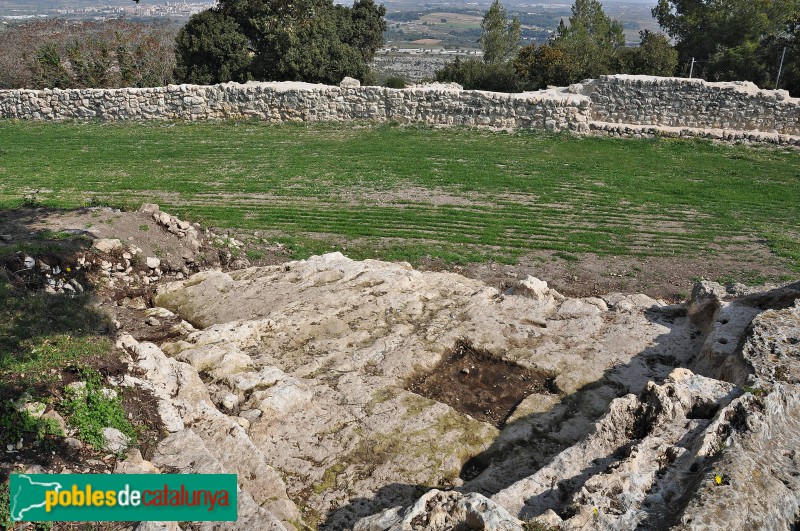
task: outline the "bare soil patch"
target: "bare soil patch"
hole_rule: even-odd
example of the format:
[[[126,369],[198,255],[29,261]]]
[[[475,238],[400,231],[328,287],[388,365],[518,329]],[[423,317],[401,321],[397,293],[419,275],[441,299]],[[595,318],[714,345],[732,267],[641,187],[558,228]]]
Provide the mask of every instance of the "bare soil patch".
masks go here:
[[[439,206],[445,205],[452,206],[492,206],[492,203],[486,202],[479,194],[471,192],[457,195],[441,190],[434,190],[418,187],[405,187],[405,188],[386,190],[382,191],[378,190],[367,192],[357,192],[348,191],[340,194],[340,200],[350,205],[374,204],[383,205],[417,203]]]
[[[405,389],[430,399],[448,404],[454,409],[500,428],[504,426],[505,422],[523,399],[533,393],[558,393],[551,375],[546,372],[527,369],[515,363],[502,360],[488,353],[476,349],[464,342],[459,342],[451,354],[444,359],[430,372],[411,379]]]
[[[758,285],[770,282],[785,282],[800,277],[783,259],[774,255],[764,243],[752,242],[738,246],[727,253],[718,252],[710,253],[699,252],[694,256],[643,257],[600,255],[589,253],[570,253],[551,251],[540,251],[523,256],[513,265],[492,262],[467,264],[463,266],[446,264],[439,260],[424,260],[417,268],[424,270],[447,270],[480,280],[503,291],[510,289],[520,280],[530,275],[547,281],[550,287],[569,297],[582,297],[597,296],[614,292],[643,293],[657,299],[678,302],[686,299],[696,281],[706,279],[728,284],[737,282],[749,285]]]

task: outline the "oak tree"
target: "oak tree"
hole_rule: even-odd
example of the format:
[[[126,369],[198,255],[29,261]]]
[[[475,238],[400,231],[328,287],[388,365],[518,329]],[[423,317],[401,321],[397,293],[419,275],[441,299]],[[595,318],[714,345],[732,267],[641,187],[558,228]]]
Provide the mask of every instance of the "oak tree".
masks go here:
[[[182,70],[176,71],[177,78],[188,80],[183,72],[218,72],[214,82],[251,78],[258,80],[282,81],[289,80],[334,84],[346,76],[367,80],[370,75],[369,64],[383,41],[385,7],[375,5],[374,0],[356,0],[352,7],[334,5],[332,0],[221,0],[216,7],[192,17],[188,24],[197,26],[198,45],[192,49],[192,54],[186,53],[186,47],[179,45],[176,51]],[[195,20],[201,16],[216,20],[217,24],[204,30]]]

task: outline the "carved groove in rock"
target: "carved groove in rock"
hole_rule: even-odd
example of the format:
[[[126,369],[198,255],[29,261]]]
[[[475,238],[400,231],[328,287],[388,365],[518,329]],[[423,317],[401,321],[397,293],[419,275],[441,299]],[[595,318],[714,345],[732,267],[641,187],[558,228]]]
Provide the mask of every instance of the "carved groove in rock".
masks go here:
[[[800,434],[795,420],[800,402],[800,364],[800,283],[763,293],[754,293],[726,302],[719,297],[726,291],[720,286],[705,282],[695,289],[688,314],[707,304],[716,309],[700,324],[707,336],[698,356],[688,364],[718,378],[724,376],[743,386],[696,374],[685,368],[674,369],[662,385],[650,381],[639,396],[629,395],[612,401],[608,411],[580,442],[563,450],[534,473],[494,493],[490,500],[513,516],[494,510],[491,515],[502,520],[499,529],[523,529],[524,520],[537,519],[541,524],[566,529],[757,529],[787,529],[796,521],[799,510],[800,462],[795,450]],[[467,521],[452,510],[454,500],[387,512],[360,521],[356,529],[424,529],[406,523],[443,512],[462,523]],[[481,483],[476,480],[459,491],[475,490]],[[730,337],[736,341],[720,342],[718,337]],[[674,315],[676,307],[660,309]],[[716,475],[726,478],[718,485]],[[711,357],[721,363],[709,365]]]

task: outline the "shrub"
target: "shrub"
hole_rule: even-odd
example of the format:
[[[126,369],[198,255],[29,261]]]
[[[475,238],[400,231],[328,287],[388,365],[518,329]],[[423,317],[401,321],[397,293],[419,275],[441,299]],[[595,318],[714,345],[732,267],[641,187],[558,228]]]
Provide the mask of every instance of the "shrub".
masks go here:
[[[334,4],[332,0],[298,0],[294,2],[245,2],[238,0],[221,0],[215,7],[192,16],[178,38],[176,50],[177,62],[176,76],[179,80],[205,83],[252,79],[270,81],[296,80],[317,83],[337,84],[346,76],[355,77],[367,85],[371,81],[369,64],[383,41],[385,7],[374,4],[374,0],[356,0],[351,7]]]
[[[398,89],[402,89],[406,87],[406,82],[404,78],[397,76],[393,76],[387,78],[384,84],[386,87],[391,88]]]
[[[168,24],[132,22],[121,20],[110,20],[102,22],[78,22],[55,19],[48,19],[13,26],[0,34],[0,88],[85,88],[150,87],[164,85],[172,81],[174,28]]]
[[[235,20],[216,10],[207,10],[191,17],[189,21],[177,34],[175,48],[176,60],[175,77],[182,82],[205,85],[232,81],[243,82],[249,79],[248,69],[251,61],[247,38],[242,34],[239,26]]]
[[[458,58],[456,60],[436,72],[436,80],[442,82],[455,82],[470,90],[483,90],[501,92],[518,92],[521,88],[521,84],[512,63],[487,63],[477,59],[468,59],[463,61]]]

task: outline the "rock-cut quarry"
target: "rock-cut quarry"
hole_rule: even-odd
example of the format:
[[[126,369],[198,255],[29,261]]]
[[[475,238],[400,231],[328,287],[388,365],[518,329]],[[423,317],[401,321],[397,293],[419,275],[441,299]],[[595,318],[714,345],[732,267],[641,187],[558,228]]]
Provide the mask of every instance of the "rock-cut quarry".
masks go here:
[[[417,271],[406,263],[352,260],[336,252],[274,266],[202,271],[177,282],[159,284],[153,300],[158,316],[181,318],[183,334],[157,345],[124,334],[119,340],[136,368],[124,383],[153,391],[167,435],[156,447],[151,462],[162,471],[238,474],[241,490],[238,522],[197,524],[203,529],[495,530],[556,529],[789,529],[798,524],[800,483],[800,283],[759,288],[727,287],[706,281],[696,284],[687,303],[671,304],[640,294],[609,293],[601,297],[567,298],[530,275],[502,291],[452,272]]]

